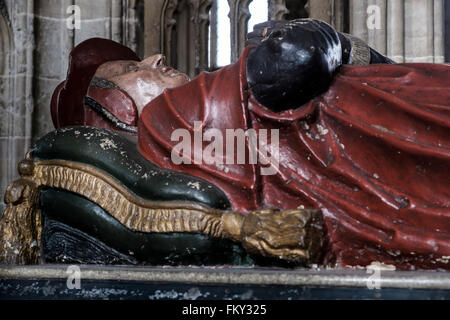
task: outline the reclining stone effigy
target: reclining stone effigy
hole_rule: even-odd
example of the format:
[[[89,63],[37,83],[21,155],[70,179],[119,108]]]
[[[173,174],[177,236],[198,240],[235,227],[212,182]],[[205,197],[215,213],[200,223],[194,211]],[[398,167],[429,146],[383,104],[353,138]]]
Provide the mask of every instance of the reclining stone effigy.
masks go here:
[[[447,269],[450,252],[450,197],[448,185],[450,178],[450,113],[449,66],[428,64],[395,64],[357,39],[337,32],[325,23],[308,18],[291,22],[270,22],[259,26],[249,36],[248,45],[238,62],[211,73],[203,73],[191,81],[184,75],[165,65],[163,56],[157,55],[141,61],[131,50],[109,40],[93,39],[83,42],[72,51],[67,80],[56,88],[51,107],[56,130],[41,138],[19,165],[21,179],[11,184],[4,198],[8,206],[1,220],[0,261],[12,263],[64,262],[138,264],[272,264],[362,266],[378,261],[401,268]],[[201,141],[201,148],[179,149],[179,140],[173,140],[173,132],[181,129],[192,137],[199,133],[216,139],[230,130],[255,131],[256,142],[270,131],[277,131],[268,144],[254,144],[249,136],[244,137],[247,157],[254,151],[260,161],[239,163],[237,151],[229,159],[215,148],[208,161],[197,161],[214,141]]]

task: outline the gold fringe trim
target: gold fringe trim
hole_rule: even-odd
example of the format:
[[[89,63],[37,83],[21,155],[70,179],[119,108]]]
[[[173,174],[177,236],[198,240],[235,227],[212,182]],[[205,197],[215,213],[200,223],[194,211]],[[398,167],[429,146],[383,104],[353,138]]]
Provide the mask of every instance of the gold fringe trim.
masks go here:
[[[7,206],[0,219],[0,263],[13,264],[36,264],[39,262],[42,227],[41,222],[41,215],[38,206],[39,192],[35,183],[27,179],[20,179],[12,183],[7,189],[5,196],[5,202]]]
[[[78,194],[97,204],[129,229],[140,232],[155,233],[187,232],[204,234],[219,238],[228,238],[240,242],[248,252],[261,255],[295,262],[314,263],[319,261],[325,243],[323,218],[320,211],[300,209],[279,211],[270,209],[254,211],[244,215],[240,212],[215,210],[204,205],[191,202],[173,201],[149,201],[137,196],[110,175],[89,165],[63,160],[53,160],[33,162],[30,156],[19,164],[19,172],[22,178],[12,183],[5,194],[5,201],[8,206],[0,220],[0,263],[30,264],[39,262],[42,230],[39,206],[39,188],[44,186],[62,189]]]
[[[35,161],[33,180],[37,185],[63,189],[83,196],[97,204],[121,223],[132,230],[142,232],[168,233],[173,232],[187,232],[207,234],[214,237],[223,237],[222,212],[218,210],[214,210],[202,205],[185,202],[154,202],[143,199],[135,195],[110,176],[103,172],[87,165],[63,160]]]

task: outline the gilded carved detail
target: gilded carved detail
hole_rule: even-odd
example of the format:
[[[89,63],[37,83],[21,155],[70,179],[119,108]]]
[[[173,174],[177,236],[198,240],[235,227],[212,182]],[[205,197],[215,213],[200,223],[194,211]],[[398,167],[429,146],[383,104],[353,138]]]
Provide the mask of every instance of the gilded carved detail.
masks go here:
[[[311,210],[291,210],[287,211],[263,210],[252,212],[246,215],[237,212],[215,210],[200,204],[189,202],[156,202],[143,199],[135,195],[111,176],[89,165],[62,160],[53,160],[33,162],[25,159],[19,167],[22,178],[11,184],[4,199],[8,205],[0,223],[1,236],[0,241],[0,262],[9,263],[37,263],[39,259],[39,252],[41,229],[40,213],[38,206],[39,187],[50,187],[67,190],[83,196],[96,203],[129,229],[141,232],[156,233],[181,232],[199,233],[221,238],[229,238],[241,243],[248,252],[295,262],[314,262],[320,254],[323,243],[322,217],[319,211]]]
[[[0,263],[17,264],[34,264],[39,263],[40,253],[41,219],[38,203],[39,194],[37,184],[32,180],[33,163],[29,160],[24,160],[19,165],[19,171],[22,177],[21,179],[15,181],[7,188],[4,199],[7,206],[0,219]]]
[[[100,171],[88,166],[60,160],[53,161],[37,162],[34,179],[38,185],[64,189],[81,195],[96,203],[123,224],[133,230],[143,232],[193,232],[206,233],[219,238],[222,232],[219,212],[212,210],[203,206],[180,202],[152,202],[137,197],[115,180]]]

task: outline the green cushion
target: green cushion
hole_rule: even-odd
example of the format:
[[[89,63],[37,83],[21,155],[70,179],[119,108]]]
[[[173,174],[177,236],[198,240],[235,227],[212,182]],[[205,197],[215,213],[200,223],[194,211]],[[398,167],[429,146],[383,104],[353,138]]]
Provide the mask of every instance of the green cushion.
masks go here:
[[[44,253],[61,248],[66,248],[62,254],[66,257],[76,258],[78,250],[72,250],[71,241],[67,242],[66,237],[60,238],[57,247],[49,239],[53,236],[51,231],[46,230],[46,221],[53,220],[60,222],[95,239],[97,243],[115,250],[134,259],[140,264],[163,265],[213,265],[217,264],[248,265],[253,263],[241,246],[227,239],[212,238],[206,235],[183,233],[149,233],[135,232],[127,228],[96,204],[83,197],[70,192],[49,188],[42,191],[40,197],[40,204],[44,221],[43,239],[44,245]],[[99,256],[84,254],[83,263],[105,263]],[[83,248],[83,252],[90,252],[89,248]]]
[[[75,161],[93,166],[106,172],[118,180],[132,192],[138,196],[151,201],[191,201],[200,203],[213,208],[225,210],[231,207],[230,203],[224,192],[214,185],[202,179],[156,166],[143,157],[138,150],[136,137],[116,131],[101,128],[82,126],[68,127],[56,130],[46,135],[38,141],[32,149],[32,155],[35,160],[44,160],[57,159]]]
[[[220,189],[204,180],[189,175],[160,168],[147,160],[138,151],[136,137],[107,129],[83,126],[61,128],[48,134],[39,140],[32,149],[31,154],[34,160],[65,160],[88,164],[109,174],[118,180],[137,196],[152,201],[191,201],[224,210],[231,208],[230,203],[226,196]],[[77,194],[52,188],[46,188],[41,192],[40,205],[45,221],[57,221],[81,233],[98,241],[99,245],[108,247],[126,255],[130,255],[140,263],[149,264],[230,264],[240,265],[253,263],[240,245],[236,244],[229,240],[213,238],[205,235],[184,233],[144,233],[132,231],[124,226],[95,203]],[[44,229],[43,239],[51,237],[51,232]],[[84,261],[88,263],[97,263],[94,256],[92,262]],[[51,242],[46,250],[52,250]],[[76,253],[67,251],[68,255]]]

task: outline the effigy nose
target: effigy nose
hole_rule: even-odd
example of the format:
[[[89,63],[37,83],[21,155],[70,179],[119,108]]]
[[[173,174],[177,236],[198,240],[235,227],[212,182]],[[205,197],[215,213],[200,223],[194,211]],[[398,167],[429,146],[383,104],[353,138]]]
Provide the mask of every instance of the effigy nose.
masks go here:
[[[162,54],[155,54],[157,55],[153,55],[141,61],[141,64],[147,66],[154,68],[156,68],[161,67],[165,65],[165,56]]]

